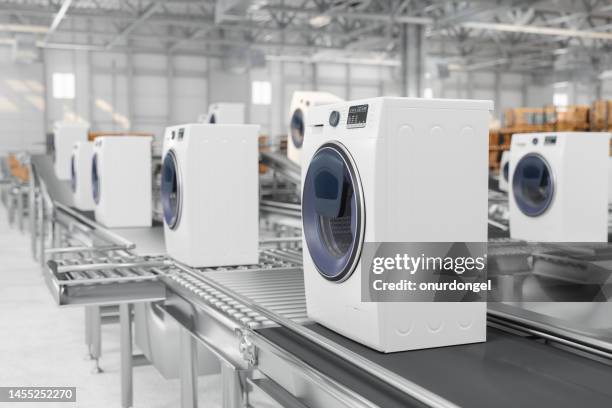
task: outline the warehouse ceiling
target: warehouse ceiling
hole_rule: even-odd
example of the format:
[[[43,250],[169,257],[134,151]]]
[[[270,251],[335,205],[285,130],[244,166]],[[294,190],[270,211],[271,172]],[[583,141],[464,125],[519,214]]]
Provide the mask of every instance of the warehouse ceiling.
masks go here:
[[[407,24],[420,27],[428,57],[447,68],[467,71],[494,70],[535,72],[570,71],[596,75],[612,67],[609,56],[612,42],[612,1],[592,0],[495,1],[379,0],[210,0],[0,0],[0,43],[43,48],[78,49],[97,51],[132,51],[203,55],[216,57],[239,56],[256,64],[265,59],[351,62],[368,64],[397,65],[402,46],[402,30]]]

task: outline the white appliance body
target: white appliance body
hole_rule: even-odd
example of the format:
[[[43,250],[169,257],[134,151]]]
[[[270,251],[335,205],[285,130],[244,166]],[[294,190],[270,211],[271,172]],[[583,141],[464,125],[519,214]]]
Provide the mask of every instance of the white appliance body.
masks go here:
[[[437,302],[428,303],[406,302],[361,302],[361,247],[362,242],[487,242],[488,158],[488,123],[492,102],[406,98],[376,98],[317,107],[310,110],[303,153],[304,164],[302,168],[302,206],[305,290],[309,317],[337,332],[382,352],[390,352],[486,341],[486,302]],[[317,211],[329,211],[323,204],[321,210],[313,211],[311,191],[317,191],[316,182],[307,175],[317,173],[317,166],[323,166],[326,177],[335,172],[334,165],[344,161],[344,181],[337,184],[347,186],[337,197],[345,197],[340,218],[325,218]],[[357,111],[366,105],[367,112],[348,117],[349,108]],[[338,125],[332,127],[332,111],[339,112]],[[324,153],[332,155],[326,170]],[[321,226],[329,220],[330,234]],[[323,269],[326,262],[333,266]],[[447,206],[450,197],[454,205]],[[323,197],[329,192],[322,188]],[[434,161],[445,165],[433,165]]]
[[[500,162],[500,166],[498,178],[498,189],[501,191],[508,192],[509,169],[510,161],[510,151],[506,149],[502,154]]]
[[[259,219],[258,139],[259,125],[233,125],[187,124],[167,128],[164,136],[162,167],[162,202],[164,209],[165,241],[168,255],[190,266],[196,267],[253,264],[258,263]]]
[[[108,227],[114,228],[129,227],[150,227],[152,223],[152,179],[151,148],[152,138],[136,136],[97,137],[94,142],[94,154],[92,160],[92,188],[95,205],[95,220]]]
[[[330,93],[325,92],[297,91],[293,93],[289,114],[289,128],[287,140],[287,155],[289,159],[298,164],[301,164],[301,155],[306,123],[308,119],[309,110],[313,107],[342,101],[342,99]]]
[[[216,103],[209,106],[209,108],[206,123],[215,124],[245,124],[245,105],[242,103]]]
[[[71,180],[71,160],[74,143],[81,141],[85,143],[88,139],[89,126],[85,123],[67,122],[57,122],[54,124],[53,149],[53,157],[55,173],[58,179],[63,180]]]
[[[93,142],[86,141],[84,142],[76,142],[74,145],[71,160],[71,187],[73,194],[74,205],[77,209],[85,211],[92,211],[95,207],[92,191],[92,163],[94,144]]]
[[[531,241],[550,242],[607,242],[608,208],[608,156],[610,134],[594,132],[557,132],[559,133],[514,134],[511,145],[509,198],[510,232],[512,238]]]
[[[609,182],[608,197],[608,201],[611,205],[612,203],[612,157],[609,157],[608,166],[608,178]]]

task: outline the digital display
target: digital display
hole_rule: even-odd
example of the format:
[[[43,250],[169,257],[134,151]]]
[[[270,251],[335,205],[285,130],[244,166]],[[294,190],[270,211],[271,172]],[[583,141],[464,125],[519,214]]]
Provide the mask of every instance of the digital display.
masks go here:
[[[347,128],[356,128],[365,127],[367,118],[368,110],[368,104],[364,105],[358,105],[350,107],[347,119]]]
[[[545,139],[544,144],[547,145],[552,145],[556,144],[556,140],[557,140],[556,136],[546,136]]]

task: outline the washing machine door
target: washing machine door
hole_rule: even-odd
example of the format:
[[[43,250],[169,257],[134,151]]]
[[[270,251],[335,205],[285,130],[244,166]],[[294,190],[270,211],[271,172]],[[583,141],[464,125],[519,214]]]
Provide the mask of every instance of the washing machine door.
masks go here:
[[[361,183],[354,161],[344,146],[335,142],[322,145],[314,155],[309,165],[304,182],[302,201],[303,230],[309,254],[321,276],[331,281],[340,282],[349,278],[359,262],[365,232],[365,209]]]
[[[74,194],[76,191],[77,176],[75,166],[75,156],[74,153],[71,157],[71,189]]]
[[[161,196],[164,220],[167,226],[172,229],[177,229],[180,220],[182,196],[181,191],[181,181],[179,175],[178,161],[174,150],[169,150],[165,156],[162,164],[161,187]]]
[[[92,162],[92,189],[94,202],[99,205],[100,197],[100,181],[98,167],[98,162],[97,153],[93,155]]]
[[[504,165],[502,169],[502,174],[504,181],[508,182],[509,178],[509,162],[507,161]]]
[[[302,110],[299,108],[294,111],[291,119],[290,126],[290,132],[291,138],[295,147],[301,148],[303,143],[305,127],[304,122],[304,115]]]
[[[552,171],[548,162],[541,155],[534,153],[526,155],[520,159],[515,168],[512,179],[513,196],[518,208],[526,215],[532,217],[538,216],[544,213],[550,206],[553,199],[554,191],[554,183]]]

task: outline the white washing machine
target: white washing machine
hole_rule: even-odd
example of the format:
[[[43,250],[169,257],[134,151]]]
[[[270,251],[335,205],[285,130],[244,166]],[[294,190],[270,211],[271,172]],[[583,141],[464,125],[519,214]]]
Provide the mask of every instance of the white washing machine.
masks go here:
[[[95,205],[95,220],[108,227],[118,228],[125,227],[150,227],[152,223],[152,177],[151,150],[152,138],[139,136],[110,136],[96,138],[94,142],[94,152],[92,160],[92,188]]]
[[[376,98],[317,107],[311,110],[307,121],[302,173],[302,206],[305,290],[309,317],[337,332],[382,352],[389,352],[486,341],[486,302],[361,302],[361,251],[363,242],[487,242],[488,161],[488,124],[492,101],[480,101],[404,98]]]
[[[53,138],[53,159],[55,172],[58,179],[63,180],[71,180],[71,160],[74,143],[79,141],[86,142],[88,138],[89,125],[85,123],[69,122],[60,121],[54,123]]]
[[[92,169],[93,147],[94,143],[87,141],[83,142],[81,141],[74,144],[71,160],[71,187],[73,194],[74,205],[77,209],[85,211],[92,211],[95,207],[92,191]]]
[[[242,103],[216,103],[210,105],[205,123],[216,124],[245,124],[245,105]]]
[[[511,151],[507,150],[502,152],[502,155],[500,161],[500,166],[498,178],[498,189],[501,191],[507,192],[508,190],[509,170],[510,152]]]
[[[313,107],[342,101],[342,99],[330,93],[324,92],[298,91],[293,93],[290,107],[288,140],[287,141],[287,155],[289,159],[298,164],[301,164],[301,154],[305,130],[305,124],[307,120],[309,110]]]
[[[253,264],[258,263],[259,219],[258,137],[259,125],[233,125],[188,124],[166,128],[163,146],[161,193],[164,219],[165,241],[168,255],[192,267]]]
[[[512,238],[531,241],[550,242],[607,242],[608,208],[608,197],[609,133],[587,132],[566,132],[562,133],[515,134],[512,139],[510,165],[511,172],[509,198],[510,232]]]
[[[609,157],[608,166],[608,178],[609,182],[608,197],[608,201],[611,205],[612,203],[612,157]]]

